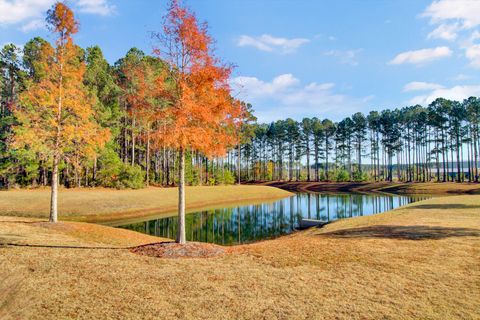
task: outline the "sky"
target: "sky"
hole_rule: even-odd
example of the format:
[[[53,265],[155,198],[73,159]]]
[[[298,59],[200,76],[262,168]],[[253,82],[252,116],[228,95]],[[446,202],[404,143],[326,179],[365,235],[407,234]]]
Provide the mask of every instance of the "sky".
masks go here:
[[[224,60],[236,66],[231,81],[235,97],[251,103],[260,122],[268,122],[289,117],[300,120],[304,117],[328,118],[337,121],[354,113],[420,104],[425,106],[437,97],[461,100],[470,96],[480,96],[480,0],[295,0],[189,0],[185,3],[195,12],[199,20],[208,22],[210,35],[215,39],[215,53]],[[83,47],[99,45],[108,61],[113,63],[124,55],[132,47],[138,47],[150,55],[153,44],[150,31],[161,31],[162,16],[166,13],[167,0],[70,0],[66,3],[71,6],[80,22],[80,30],[74,40]],[[45,28],[44,16],[55,0],[0,0],[0,44],[13,43],[20,46],[36,35],[52,40]]]

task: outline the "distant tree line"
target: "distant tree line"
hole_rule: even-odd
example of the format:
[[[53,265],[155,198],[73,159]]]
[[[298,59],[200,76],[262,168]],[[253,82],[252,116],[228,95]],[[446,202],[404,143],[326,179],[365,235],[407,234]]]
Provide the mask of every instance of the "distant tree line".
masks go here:
[[[393,110],[373,111],[366,115],[359,112],[338,122],[334,122],[328,119],[306,118],[301,121],[291,119],[281,120],[267,124],[246,124],[248,138],[241,148],[241,176],[245,180],[367,181],[394,181],[417,182],[436,181],[479,182],[479,149],[480,99],[473,96],[461,102],[438,98],[426,107],[418,105]]]
[[[257,123],[250,105],[243,103],[244,121],[237,131],[231,133],[237,143],[231,145],[226,156],[208,156],[198,151],[185,150],[185,179],[187,184],[194,185],[232,184],[240,180],[373,181],[478,181],[479,147],[480,100],[474,96],[461,102],[438,98],[427,106],[417,105],[394,110],[372,111],[367,115],[357,113],[338,122],[326,119],[308,118],[298,121],[291,119],[281,120],[268,124]],[[109,133],[104,142],[84,149],[85,141],[68,147],[58,164],[60,184],[69,187],[103,186],[117,188],[139,188],[150,185],[174,185],[178,183],[179,150],[168,145],[158,134],[161,123],[154,117],[159,112],[154,108],[167,102],[158,97],[159,78],[168,68],[168,64],[156,55],[148,55],[136,48],[130,49],[125,56],[112,65],[107,62],[98,46],[83,49],[75,45],[73,60],[86,66],[81,75],[81,86],[92,105],[91,119],[96,127],[91,138],[103,134],[101,129],[108,129]],[[25,43],[23,50],[10,43],[4,46],[0,53],[0,186],[4,188],[45,186],[51,183],[53,169],[48,154],[32,148],[15,148],[13,144],[14,126],[19,123],[14,110],[30,87],[53,72],[41,59],[42,52],[53,49],[47,41],[38,36]],[[33,140],[38,132],[31,132]]]

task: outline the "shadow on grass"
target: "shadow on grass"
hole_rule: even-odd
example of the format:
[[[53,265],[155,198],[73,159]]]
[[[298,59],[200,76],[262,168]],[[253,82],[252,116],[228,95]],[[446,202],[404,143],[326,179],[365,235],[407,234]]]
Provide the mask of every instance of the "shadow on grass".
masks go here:
[[[480,237],[480,229],[460,228],[437,227],[427,226],[397,226],[382,225],[378,226],[374,226],[361,228],[355,228],[325,233],[319,235],[332,238],[389,238],[394,239],[417,240],[442,239],[452,237]]]
[[[48,220],[46,221],[27,221],[17,220],[19,221],[15,220],[6,220],[4,221],[0,221],[0,225],[2,223],[12,223],[16,224],[14,223],[25,224],[37,224],[43,222],[48,222]]]
[[[480,205],[468,205],[456,203],[457,204],[453,203],[454,204],[423,204],[415,205],[414,209],[476,209],[476,208],[480,209]]]
[[[129,247],[124,247],[92,246],[86,246],[64,245],[48,245],[26,244],[15,243],[7,242],[3,242],[5,243],[0,242],[0,247],[20,247],[39,248],[43,248],[66,249],[83,249],[106,250],[126,250],[130,249],[135,248],[135,246]]]

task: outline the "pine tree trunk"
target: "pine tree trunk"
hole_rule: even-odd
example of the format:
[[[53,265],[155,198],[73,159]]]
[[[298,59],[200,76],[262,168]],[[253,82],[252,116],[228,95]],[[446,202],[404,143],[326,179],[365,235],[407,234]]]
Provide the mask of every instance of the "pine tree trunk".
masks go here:
[[[239,142],[238,147],[238,169],[237,167],[238,174],[237,172],[238,178],[238,185],[242,184],[241,183],[241,146]]]
[[[436,168],[437,178],[437,182],[440,182],[440,165],[439,160],[440,156],[439,151],[438,135],[438,131],[436,128],[435,133],[435,139],[436,147],[435,145],[436,151]]]
[[[358,145],[357,153],[358,153],[357,157],[358,155],[358,169],[360,174],[362,174],[362,159],[361,154],[362,144],[360,139],[359,139],[358,143],[357,147]]]
[[[206,171],[205,178],[205,184],[208,185],[209,183],[209,172],[208,159],[209,158],[205,157],[205,173]]]
[[[93,164],[92,181],[94,186],[96,186],[97,170],[97,156],[95,155],[93,163]]]
[[[132,143],[131,158],[131,166],[134,166],[135,162],[135,131],[135,117],[133,117],[132,127],[131,134]]]
[[[44,163],[42,167],[42,185],[45,186],[47,185],[48,178],[47,167],[46,169],[46,164]]]
[[[123,135],[123,161],[126,165],[128,162],[128,134],[127,129],[128,125],[127,108],[127,104],[128,103],[124,102],[124,110],[125,114],[124,119]]]
[[[457,169],[457,182],[461,182],[461,176],[460,159],[460,149],[459,132],[457,132],[456,137],[456,151]]]
[[[180,244],[186,244],[185,227],[185,153],[183,149],[180,149],[179,154],[179,183],[178,181],[179,186],[178,209],[178,225],[176,242]]]
[[[474,160],[475,178],[475,182],[478,182],[478,153],[477,142],[478,130],[478,126],[475,131],[474,137],[473,141],[474,141]]]
[[[307,145],[306,151],[307,155],[306,153],[307,159],[307,181],[311,182],[310,171],[310,147]],[[310,143],[308,142],[307,142],[308,144]]]
[[[325,177],[326,181],[329,181],[329,148],[328,137],[326,137],[325,146],[325,152],[326,162],[324,170],[325,172]]]
[[[148,131],[147,136],[146,153],[146,185],[148,188],[149,184],[149,180],[150,162],[150,136]]]

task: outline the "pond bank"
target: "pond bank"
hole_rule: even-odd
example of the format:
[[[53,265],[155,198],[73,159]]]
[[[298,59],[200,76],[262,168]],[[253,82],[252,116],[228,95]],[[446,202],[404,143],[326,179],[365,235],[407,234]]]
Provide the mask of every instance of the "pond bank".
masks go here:
[[[433,195],[462,194],[480,194],[480,183],[452,183],[454,182],[440,183],[429,182],[421,183],[405,183],[373,182],[322,182],[290,181],[274,181],[270,182],[250,182],[249,184],[269,186],[274,187],[293,192],[384,192],[400,194],[429,194]]]
[[[121,190],[96,188],[60,189],[59,194],[59,220],[65,220],[108,224],[117,221],[125,221],[131,219],[138,219],[151,216],[176,212],[178,203],[178,188],[171,188],[150,187],[145,189],[131,190]],[[234,203],[249,203],[257,201],[275,200],[290,196],[290,192],[277,188],[265,186],[237,186],[192,186],[186,188],[186,202],[188,211],[209,207],[227,205]],[[47,218],[49,213],[50,197],[50,189],[44,189],[0,191],[0,215],[42,218]]]

